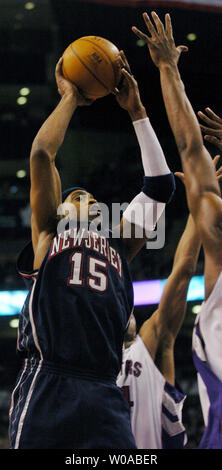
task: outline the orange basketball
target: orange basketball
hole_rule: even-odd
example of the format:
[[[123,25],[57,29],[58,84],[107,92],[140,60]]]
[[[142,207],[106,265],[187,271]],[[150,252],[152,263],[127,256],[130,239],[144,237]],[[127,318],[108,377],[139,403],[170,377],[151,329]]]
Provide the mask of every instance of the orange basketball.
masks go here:
[[[85,97],[93,99],[99,98],[107,95],[113,91],[120,81],[121,73],[120,69],[115,62],[115,60],[119,52],[118,48],[110,41],[101,37],[93,36],[86,36],[78,39],[70,44],[63,53],[63,71],[64,77],[68,79],[75,84]]]

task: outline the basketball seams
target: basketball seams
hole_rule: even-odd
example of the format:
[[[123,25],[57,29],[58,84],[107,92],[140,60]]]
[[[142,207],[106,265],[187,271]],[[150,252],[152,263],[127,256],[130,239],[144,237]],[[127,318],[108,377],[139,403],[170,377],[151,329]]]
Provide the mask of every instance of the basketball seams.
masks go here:
[[[75,56],[76,56],[81,63],[94,78],[108,91],[109,91],[109,88],[94,74],[81,59],[80,57],[77,53],[73,48],[71,44],[70,47]]]
[[[111,65],[113,70],[114,78],[115,83],[117,83],[117,76],[115,68],[112,61],[110,57],[107,53],[102,47],[97,44],[95,44],[92,40],[84,38],[81,38],[81,41],[89,42],[102,51],[104,54],[108,59]]]

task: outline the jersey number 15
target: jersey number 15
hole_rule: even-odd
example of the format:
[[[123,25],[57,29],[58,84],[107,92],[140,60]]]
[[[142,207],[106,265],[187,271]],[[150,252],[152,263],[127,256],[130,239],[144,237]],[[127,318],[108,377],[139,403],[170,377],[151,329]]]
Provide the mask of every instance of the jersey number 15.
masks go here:
[[[108,277],[106,273],[100,269],[107,270],[107,262],[97,259],[92,256],[88,255],[87,258],[87,273],[83,273],[84,258],[84,254],[81,252],[76,252],[70,256],[71,268],[71,274],[68,280],[68,285],[73,286],[84,286],[86,281],[87,285],[92,289],[99,292],[103,292],[107,289],[108,283]]]

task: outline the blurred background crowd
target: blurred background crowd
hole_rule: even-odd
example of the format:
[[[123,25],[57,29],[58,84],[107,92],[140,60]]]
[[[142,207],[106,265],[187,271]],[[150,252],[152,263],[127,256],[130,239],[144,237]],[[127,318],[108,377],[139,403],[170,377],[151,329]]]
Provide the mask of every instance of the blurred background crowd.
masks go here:
[[[29,2],[22,0],[0,0],[0,53],[1,63],[0,86],[0,291],[17,291],[26,288],[16,271],[16,259],[20,250],[30,238],[29,171],[29,155],[32,141],[42,123],[59,101],[54,76],[55,64],[69,43],[82,36],[93,35],[105,37],[124,50],[134,75],[138,82],[142,100],[165,153],[168,164],[172,171],[181,170],[177,149],[166,116],[161,95],[158,72],[152,63],[144,43],[132,33],[131,26],[135,25],[144,30],[142,12],[154,7],[162,19],[166,11],[171,14],[176,45],[187,44],[190,52],[181,57],[180,71],[189,97],[196,112],[209,106],[220,115],[222,108],[222,56],[221,52],[222,10],[211,8],[181,7],[179,2],[158,2],[46,0],[36,0]],[[111,206],[113,202],[129,202],[140,191],[143,175],[139,148],[129,116],[118,105],[113,94],[96,101],[92,106],[78,109],[72,119],[63,145],[56,160],[64,188],[74,185],[84,186],[99,200]],[[158,250],[144,248],[131,264],[132,281],[164,279],[169,275],[176,246],[185,225],[188,213],[183,184],[177,180],[177,188],[173,200],[166,209],[165,246]],[[200,301],[188,302],[186,319],[177,340],[175,353],[177,380],[187,395],[184,407],[184,421],[187,431],[189,448],[197,448],[202,433],[203,424],[191,351],[192,329]],[[20,366],[16,353],[16,330],[18,314],[9,316],[1,307],[0,322],[0,448],[7,448],[8,412],[11,392]],[[155,310],[155,305],[135,307],[135,314],[139,325]],[[197,268],[197,275],[203,275],[203,256],[201,252]],[[212,156],[216,153],[213,147],[208,145]]]

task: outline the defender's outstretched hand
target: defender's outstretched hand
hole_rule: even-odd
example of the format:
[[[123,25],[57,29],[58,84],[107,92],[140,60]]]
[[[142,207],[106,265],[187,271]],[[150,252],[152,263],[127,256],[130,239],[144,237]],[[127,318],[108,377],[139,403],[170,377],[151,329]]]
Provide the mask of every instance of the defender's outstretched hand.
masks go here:
[[[155,12],[151,12],[152,17],[154,24],[152,22],[147,13],[143,13],[143,18],[145,22],[147,29],[151,36],[149,36],[138,29],[138,28],[133,25],[132,30],[139,38],[144,40],[147,44],[151,57],[154,63],[158,68],[162,65],[170,63],[171,64],[177,64],[181,53],[189,49],[185,46],[180,46],[176,47],[174,40],[170,15],[168,14],[165,15],[165,27]]]
[[[71,95],[76,98],[76,106],[87,106],[92,104],[93,100],[88,99],[83,96],[78,89],[72,82],[65,78],[62,72],[62,56],[57,63],[56,66],[55,71],[55,75],[58,91],[61,97]]]
[[[205,108],[206,114],[200,111],[199,110],[198,115],[207,125],[207,126],[200,124],[200,127],[204,134],[204,139],[209,142],[213,144],[221,151],[222,151],[222,119],[209,108]]]
[[[120,67],[123,75],[123,80],[120,89],[116,89],[115,92],[116,99],[120,106],[124,109],[128,111],[130,115],[133,120],[144,118],[146,117],[146,112],[144,107],[141,101],[140,94],[137,82],[131,72],[129,64],[123,51],[120,51],[117,61],[118,66]]]

